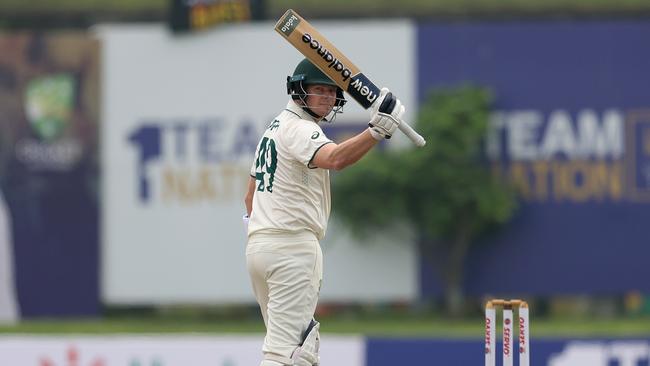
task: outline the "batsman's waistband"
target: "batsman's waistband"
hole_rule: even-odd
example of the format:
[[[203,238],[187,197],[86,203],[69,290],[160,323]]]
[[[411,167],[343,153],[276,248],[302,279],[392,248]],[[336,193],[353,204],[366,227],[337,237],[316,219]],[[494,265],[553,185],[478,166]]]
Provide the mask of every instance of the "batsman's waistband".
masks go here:
[[[248,243],[250,244],[254,243],[275,242],[281,241],[282,242],[297,242],[314,241],[318,241],[316,234],[309,230],[302,230],[300,231],[258,231],[251,234],[248,238]]]

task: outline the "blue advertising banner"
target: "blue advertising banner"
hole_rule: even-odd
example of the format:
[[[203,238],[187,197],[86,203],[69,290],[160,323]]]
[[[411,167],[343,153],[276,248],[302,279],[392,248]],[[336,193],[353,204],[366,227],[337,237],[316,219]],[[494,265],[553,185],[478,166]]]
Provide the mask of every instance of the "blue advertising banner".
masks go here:
[[[98,102],[98,42],[83,34],[43,35],[30,33],[0,34],[0,149],[0,186],[6,200],[11,223],[14,270],[13,276],[20,313],[25,317],[79,315],[97,315],[99,311],[98,268],[97,140]]]
[[[637,366],[650,364],[650,340],[643,339],[531,339],[531,348],[530,365],[541,366],[575,366],[580,365],[597,366],[624,365]],[[375,366],[414,365],[429,364],[434,365],[457,366],[479,365],[484,364],[484,345],[482,340],[385,339],[377,338],[371,338],[367,340],[366,351],[366,365]],[[518,353],[514,353],[514,366],[519,366]],[[502,354],[497,354],[497,365],[502,364]],[[502,350],[500,341],[497,345],[497,351]]]
[[[536,295],[563,294],[618,294],[633,290],[650,291],[650,268],[645,261],[650,255],[647,225],[650,220],[650,101],[648,97],[650,48],[646,47],[650,34],[650,22],[596,21],[592,22],[513,22],[458,24],[420,24],[417,33],[419,100],[423,101],[431,88],[456,85],[467,82],[491,88],[496,97],[486,149],[495,173],[506,178],[516,186],[521,196],[522,207],[508,226],[479,245],[470,255],[466,268],[466,288],[470,294],[513,294]],[[440,286],[431,269],[425,266],[422,272],[422,290],[424,294],[439,294]]]

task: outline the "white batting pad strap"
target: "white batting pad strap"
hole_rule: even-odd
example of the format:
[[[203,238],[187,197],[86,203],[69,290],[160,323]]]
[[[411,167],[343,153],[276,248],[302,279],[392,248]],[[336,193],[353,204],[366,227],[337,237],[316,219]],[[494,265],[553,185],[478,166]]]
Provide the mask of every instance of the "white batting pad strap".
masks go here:
[[[314,325],[306,336],[302,345],[293,352],[292,357],[295,366],[315,366],[319,365],[319,352],[320,338],[319,331],[320,323],[314,320]]]

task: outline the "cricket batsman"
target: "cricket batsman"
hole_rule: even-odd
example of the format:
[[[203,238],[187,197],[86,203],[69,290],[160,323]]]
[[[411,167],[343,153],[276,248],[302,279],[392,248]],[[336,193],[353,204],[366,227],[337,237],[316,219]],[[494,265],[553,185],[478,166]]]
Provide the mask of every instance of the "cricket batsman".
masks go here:
[[[246,249],[247,266],[255,296],[259,304],[266,328],[261,366],[284,366],[288,365],[311,366],[319,364],[319,323],[314,319],[322,278],[322,254],[319,242],[325,235],[331,207],[329,169],[341,170],[355,163],[380,141],[391,137],[397,128],[405,109],[401,102],[386,88],[381,89],[378,101],[370,109],[369,127],[357,135],[339,144],[335,143],[324,134],[318,123],[334,120],[345,104],[343,90],[308,60],[304,59],[297,66],[292,75],[287,77],[287,89],[290,99],[285,108],[268,126],[259,143],[251,169],[245,201],[248,224],[248,241]]]

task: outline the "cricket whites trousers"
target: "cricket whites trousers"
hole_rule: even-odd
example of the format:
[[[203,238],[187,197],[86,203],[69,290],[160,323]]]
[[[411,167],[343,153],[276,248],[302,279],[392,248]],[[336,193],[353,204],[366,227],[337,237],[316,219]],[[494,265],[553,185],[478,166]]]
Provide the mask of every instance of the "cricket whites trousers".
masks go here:
[[[313,318],[318,299],[322,277],[322,250],[316,237],[310,230],[298,233],[264,234],[253,234],[249,238],[246,250],[247,265],[254,293],[261,310],[266,328],[266,334],[262,351],[266,359],[289,358],[299,346],[310,322]]]

